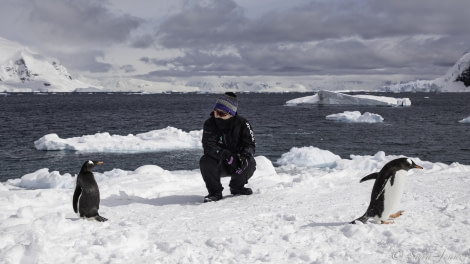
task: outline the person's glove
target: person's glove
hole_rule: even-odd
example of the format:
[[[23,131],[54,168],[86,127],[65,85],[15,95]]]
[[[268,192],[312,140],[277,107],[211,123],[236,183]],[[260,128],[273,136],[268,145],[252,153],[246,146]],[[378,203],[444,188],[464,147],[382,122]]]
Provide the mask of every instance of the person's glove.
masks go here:
[[[237,170],[236,169],[236,174],[241,174],[248,168],[249,164],[249,158],[244,156],[241,156],[240,159],[240,164]]]
[[[231,160],[232,158],[233,160],[233,156],[231,151],[227,149],[223,149],[220,153],[220,157],[222,160],[226,162]]]
[[[232,154],[232,152],[226,149],[224,149],[220,154],[222,160],[228,165],[235,169],[239,168],[238,167],[240,162],[237,156]]]

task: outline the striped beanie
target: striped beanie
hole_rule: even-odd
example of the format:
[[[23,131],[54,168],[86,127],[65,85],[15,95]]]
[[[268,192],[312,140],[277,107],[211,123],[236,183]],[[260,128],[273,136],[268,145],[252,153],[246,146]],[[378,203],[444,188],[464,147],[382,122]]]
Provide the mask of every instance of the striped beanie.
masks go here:
[[[221,110],[233,116],[235,116],[237,111],[238,103],[237,96],[232,92],[226,92],[226,93],[218,98],[214,107],[214,109],[215,109]]]

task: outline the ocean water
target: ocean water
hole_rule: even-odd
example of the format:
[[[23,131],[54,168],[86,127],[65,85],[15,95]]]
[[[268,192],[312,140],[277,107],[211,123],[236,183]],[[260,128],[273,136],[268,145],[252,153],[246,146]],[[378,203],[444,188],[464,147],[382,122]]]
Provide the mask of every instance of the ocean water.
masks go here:
[[[72,151],[42,151],[34,149],[34,141],[47,134],[56,133],[62,138],[76,137],[103,132],[121,135],[136,134],[164,128],[169,126],[189,131],[202,129],[203,122],[207,119],[218,96],[213,94],[156,94],[150,95],[128,94],[73,94],[18,94],[0,95],[0,181],[19,177],[43,168],[73,175],[77,174],[83,162],[89,159],[101,160],[105,163],[95,170],[108,171],[113,169],[134,170],[143,165],[153,164],[168,170],[190,170],[197,169],[202,150],[193,150],[130,154],[102,153],[83,153]],[[382,150],[388,155],[404,155],[434,162],[470,164],[470,145],[469,136],[470,124],[462,124],[457,122],[470,115],[470,93],[425,93],[377,94],[383,96],[411,98],[412,107],[318,106],[311,105],[285,106],[285,102],[292,99],[310,95],[302,93],[281,94],[239,94],[239,113],[250,121],[254,129],[257,145],[257,155],[264,155],[274,163],[293,147],[313,146],[330,151],[346,159],[353,155],[372,155]],[[384,118],[384,122],[375,124],[357,124],[333,122],[325,119],[327,115],[345,111],[358,111],[379,114]]]

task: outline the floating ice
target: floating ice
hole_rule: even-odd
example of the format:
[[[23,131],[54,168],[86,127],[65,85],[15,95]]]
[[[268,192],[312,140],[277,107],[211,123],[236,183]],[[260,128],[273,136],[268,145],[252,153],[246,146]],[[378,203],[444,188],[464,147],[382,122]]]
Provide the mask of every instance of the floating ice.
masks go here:
[[[287,105],[309,104],[330,105],[356,105],[379,106],[411,106],[411,102],[409,98],[397,98],[381,96],[365,95],[349,95],[341,93],[321,90],[316,95],[298,98],[286,102]]]
[[[378,114],[374,114],[367,112],[363,113],[365,114],[360,114],[362,113],[358,111],[345,111],[344,113],[334,114],[333,114],[326,116],[326,119],[336,121],[350,123],[379,123],[383,122],[384,118]]]
[[[468,117],[467,117],[459,121],[459,123],[470,123],[470,116]]]
[[[196,131],[185,132],[180,129],[168,127],[167,128],[134,135],[130,134],[126,136],[118,135],[111,135],[107,132],[63,139],[56,134],[49,134],[42,137],[34,142],[36,149],[53,151],[62,150],[70,150],[84,152],[102,152],[123,153],[154,152],[181,149],[198,149],[202,148],[201,140],[202,136],[202,130]]]

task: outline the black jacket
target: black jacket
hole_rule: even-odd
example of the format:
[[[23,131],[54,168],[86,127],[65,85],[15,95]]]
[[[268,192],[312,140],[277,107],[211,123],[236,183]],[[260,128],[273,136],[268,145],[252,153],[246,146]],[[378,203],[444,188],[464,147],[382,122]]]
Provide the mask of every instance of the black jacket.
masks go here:
[[[223,149],[229,149],[232,153],[247,157],[252,157],[255,153],[255,140],[252,128],[249,122],[244,118],[238,114],[228,120],[216,119],[213,113],[211,113],[211,117],[205,121],[203,129],[202,143],[205,155],[208,155],[216,159],[221,159],[220,154]]]

